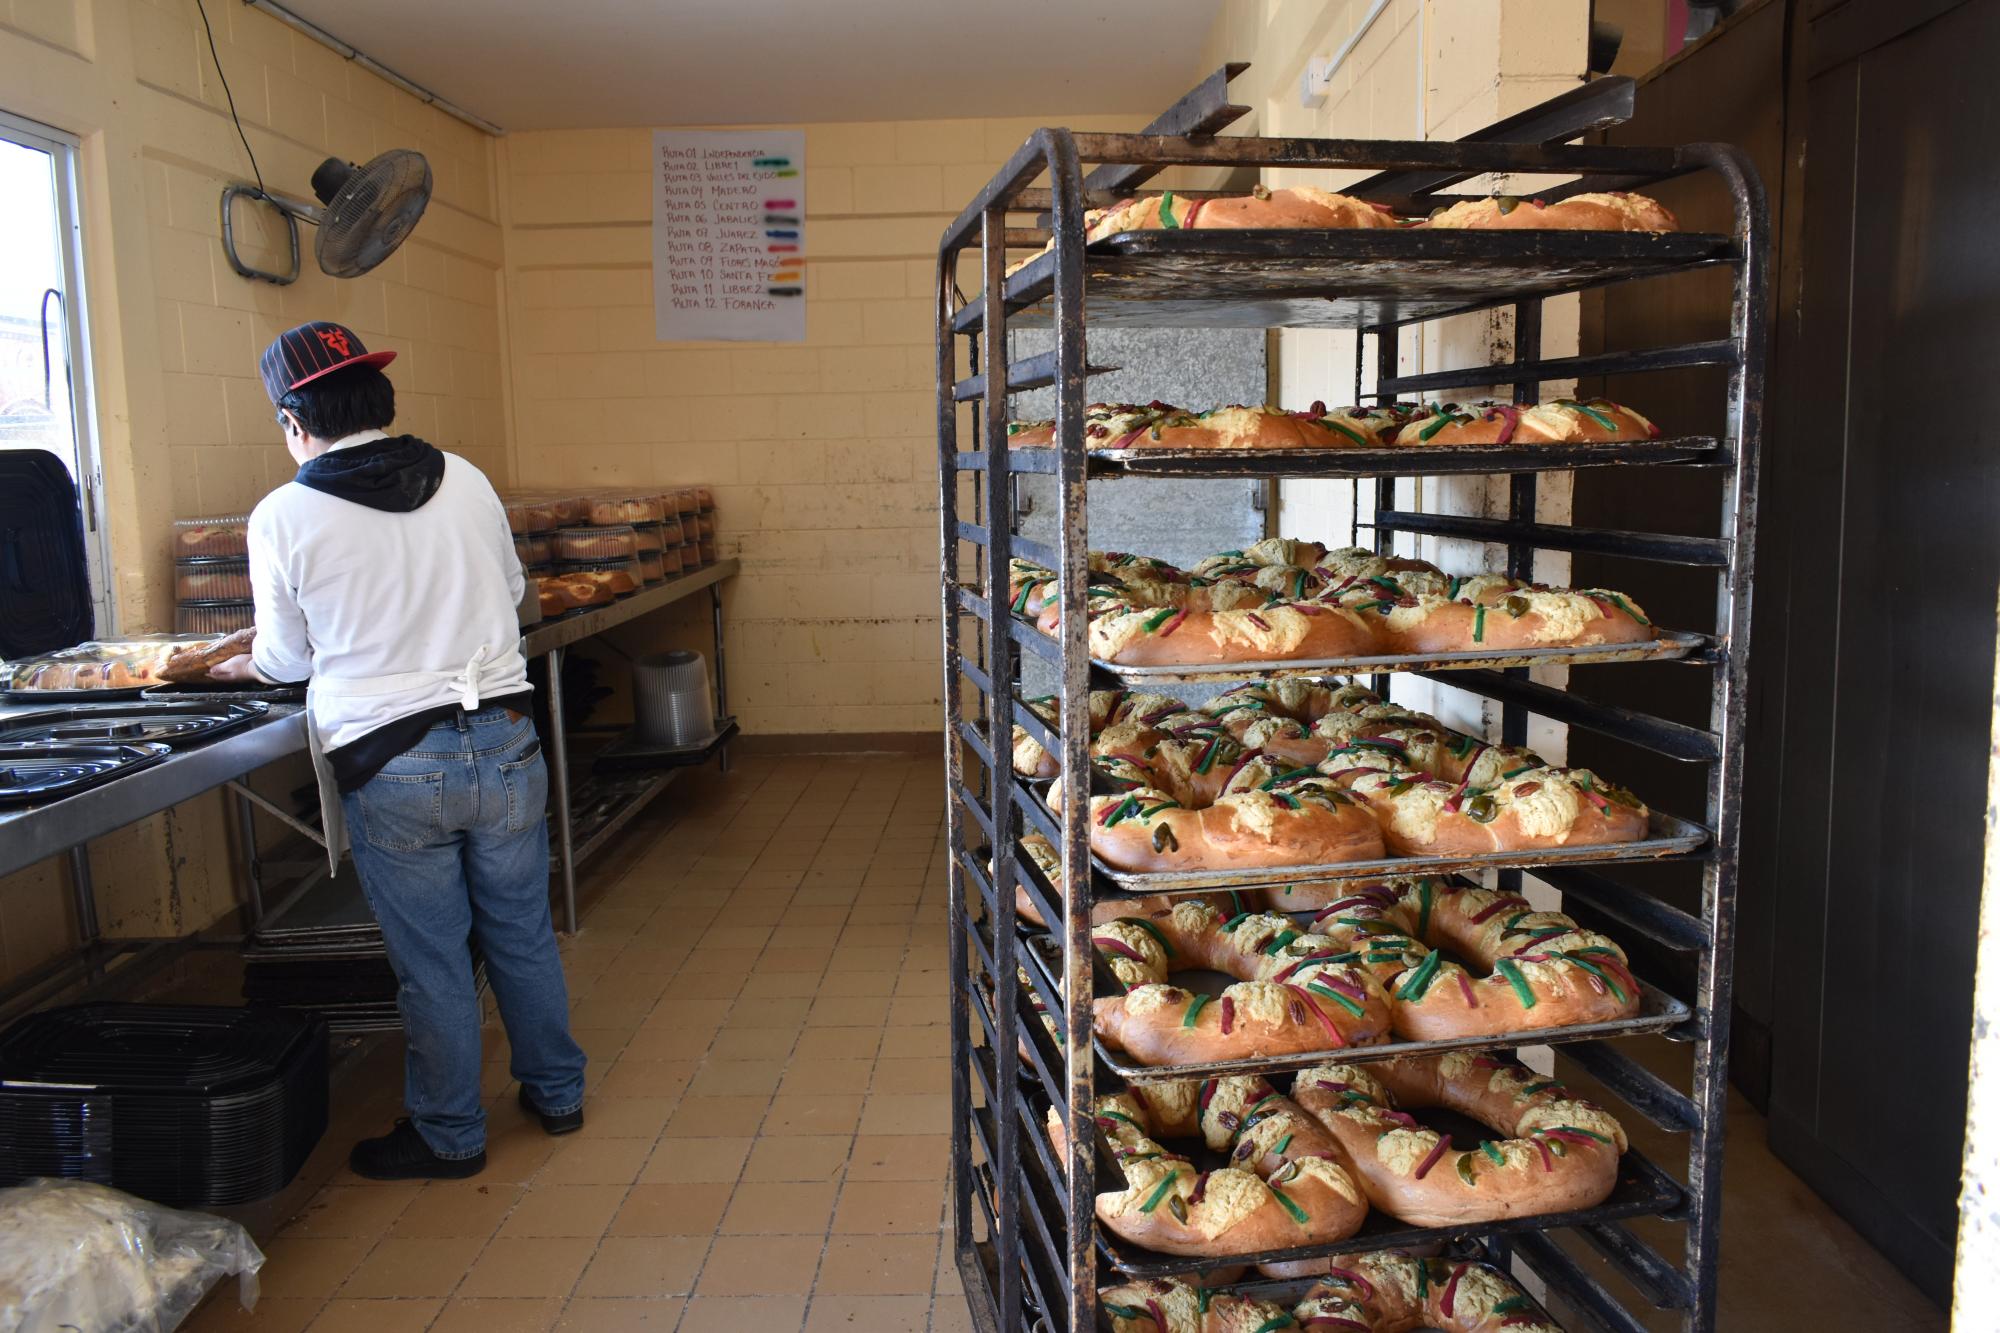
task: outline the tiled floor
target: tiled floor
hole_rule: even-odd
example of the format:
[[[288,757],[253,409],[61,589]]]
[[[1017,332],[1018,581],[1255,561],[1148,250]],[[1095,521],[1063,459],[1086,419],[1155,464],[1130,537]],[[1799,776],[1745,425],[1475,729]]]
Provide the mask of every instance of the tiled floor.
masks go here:
[[[400,1105],[400,1047],[383,1041],[335,1084],[336,1122],[294,1189],[252,1221],[268,1239],[261,1301],[245,1315],[225,1289],[188,1324],[194,1331],[529,1333],[588,1331],[943,1333],[970,1327],[943,1235],[948,1114],[941,786],[935,761],[872,757],[744,760],[726,780],[708,772],[677,785],[591,873],[589,889],[603,889],[577,937],[564,942],[577,1034],[591,1057],[587,1129],[572,1138],[549,1140],[515,1108],[502,1033],[488,1032],[489,1168],[477,1179],[449,1184],[373,1184],[341,1167],[353,1137],[383,1130]],[[1723,1327],[1733,1330],[1943,1330],[1943,1318],[1768,1155],[1753,1112],[1731,1119]],[[1795,1302],[1812,1295],[1809,1321]]]

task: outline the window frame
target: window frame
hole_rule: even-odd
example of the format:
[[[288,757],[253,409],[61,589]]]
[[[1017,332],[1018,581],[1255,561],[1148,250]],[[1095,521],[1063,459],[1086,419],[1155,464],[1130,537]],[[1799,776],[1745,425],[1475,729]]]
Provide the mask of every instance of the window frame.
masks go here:
[[[46,153],[51,158],[58,233],[59,271],[62,281],[62,321],[68,361],[80,510],[83,524],[90,598],[97,635],[104,638],[117,633],[117,609],[108,574],[111,564],[93,369],[90,354],[89,321],[78,163],[83,141],[67,131],[0,110],[0,138],[25,148]]]

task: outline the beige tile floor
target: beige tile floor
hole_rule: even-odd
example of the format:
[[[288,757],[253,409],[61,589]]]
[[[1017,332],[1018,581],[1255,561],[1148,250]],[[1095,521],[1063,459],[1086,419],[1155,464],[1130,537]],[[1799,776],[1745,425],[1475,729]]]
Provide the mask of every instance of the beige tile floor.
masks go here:
[[[563,942],[577,1034],[591,1057],[587,1129],[551,1141],[514,1106],[503,1034],[488,1031],[489,1167],[476,1180],[386,1185],[356,1179],[341,1165],[352,1138],[384,1129],[400,1105],[400,1046],[388,1040],[363,1053],[335,1083],[335,1124],[291,1191],[247,1217],[267,1247],[262,1299],[249,1315],[223,1290],[188,1325],[199,1333],[252,1328],[267,1333],[536,1333],[582,1331],[942,1333],[970,1328],[944,1233],[948,1089],[941,780],[931,759],[817,757],[743,760],[729,776],[691,775],[635,824],[584,885],[596,897],[579,934]],[[1756,1115],[1744,1107],[1731,1119],[1723,1326],[1733,1331],[1807,1327],[1780,1316],[1772,1272],[1783,1271],[1785,1293],[1810,1293],[1814,1333],[1943,1328],[1943,1318],[1765,1151]]]

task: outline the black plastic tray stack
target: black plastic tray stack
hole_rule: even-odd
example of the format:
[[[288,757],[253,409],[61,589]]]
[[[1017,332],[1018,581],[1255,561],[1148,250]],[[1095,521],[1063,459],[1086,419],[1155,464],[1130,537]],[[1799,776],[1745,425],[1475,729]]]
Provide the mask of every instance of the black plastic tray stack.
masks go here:
[[[1250,138],[1215,133],[1246,111],[1227,102],[1228,65],[1137,136],[1037,130],[947,229],[940,246],[936,311],[950,886],[953,1238],[974,1326],[982,1333],[1083,1333],[1097,1326],[1097,1288],[1111,1279],[1300,1259],[1377,1245],[1453,1247],[1529,1278],[1573,1328],[1645,1333],[1648,1307],[1672,1312],[1686,1333],[1714,1330],[1756,464],[1761,430],[1768,219],[1761,187],[1742,154],[1724,144],[1630,149],[1568,142],[1631,115],[1632,82],[1601,79],[1455,143]],[[1094,1042],[1091,999],[1113,984],[1091,946],[1092,905],[1140,894],[1450,872],[1513,890],[1530,874],[1629,946],[1645,993],[1641,1013],[1618,1023],[1342,1050],[1339,1059],[1550,1044],[1624,1117],[1684,1137],[1685,1157],[1628,1153],[1612,1196],[1588,1210],[1442,1228],[1413,1228],[1382,1215],[1340,1244],[1209,1259],[1157,1255],[1116,1241],[1096,1223],[1092,1196],[1120,1184],[1089,1130],[1093,1097],[1123,1084],[1299,1068],[1298,1058],[1145,1068]],[[1690,767],[1705,778],[1702,808],[1656,813],[1649,839],[1621,846],[1204,874],[1118,874],[1090,854],[1087,783],[1066,783],[1058,796],[1011,773],[1009,735],[1021,726],[1072,774],[1085,773],[1089,690],[1263,680],[1301,671],[1364,673],[1386,694],[1393,674],[1419,675],[1499,704],[1501,740],[1521,745],[1536,715]],[[1371,537],[1380,551],[1406,533],[1484,543],[1515,577],[1533,578],[1538,552],[1583,552],[1641,563],[1640,600],[1656,579],[1690,579],[1715,616],[1640,653],[1550,652],[1581,665],[1569,689],[1530,678],[1531,655],[1483,652],[1191,669],[1126,669],[1088,657],[1086,595],[1090,484],[1142,485],[1157,476],[1346,478],[1355,482],[1349,533],[1287,532],[1301,538]],[[1090,330],[1100,327],[1334,327],[1355,330],[1354,397],[1426,401],[1483,385],[1510,385],[1517,405],[1541,401],[1549,381],[1713,367],[1712,377],[1654,379],[1671,439],[1570,448],[1390,449],[1180,453],[1093,450],[1083,432]],[[1084,239],[1084,210],[1160,189],[1150,180],[1172,167],[1345,172],[1313,181],[1420,217],[1475,177],[1557,177],[1538,199],[1701,176],[1729,206],[1728,229],[1674,233],[1162,230]],[[1539,348],[1546,297],[1714,268],[1718,337],[1669,347],[1545,359]],[[1708,533],[1582,529],[1540,519],[1540,474],[1608,466],[1716,478],[1720,502]],[[1445,315],[1510,308],[1515,352],[1501,364],[1407,372],[1398,359],[1403,335]],[[1702,676],[1708,708],[1676,718],[1590,699],[1590,684],[1639,657]],[[1506,517],[1478,517],[1399,506],[1398,477],[1506,474]],[[1008,612],[1007,569],[1016,556],[1058,572],[1062,628],[1052,636]],[[1009,395],[1055,386],[1057,445],[1008,448]],[[1014,532],[1021,475],[1051,476],[1060,506],[1055,542]],[[1020,662],[1033,654],[1058,673],[1058,728],[1020,704]],[[1643,1033],[1691,1045],[1691,1076],[1666,1078],[1634,1058],[1624,1040]],[[1054,350],[1010,361],[1009,327],[1053,326]],[[1057,847],[1067,896],[1018,847],[1036,831]],[[1052,237],[1054,248],[1007,274],[1009,251]],[[1721,411],[1703,414],[1688,384],[1722,385]],[[1017,888],[1055,928],[1029,931],[1017,911]],[[1671,435],[1702,416],[1721,423],[1713,436]],[[1682,1229],[1663,1250],[1641,1216]],[[1051,1111],[1071,1129],[1059,1152],[1045,1129]],[[1340,400],[1346,386],[1330,382],[1298,396]]]
[[[389,964],[381,933],[350,863],[343,863],[339,874],[318,881],[287,904],[273,910],[252,932],[243,950],[245,1002],[310,1012],[323,1017],[332,1032],[345,1035],[400,1029],[401,1021],[396,1001],[397,983]],[[475,985],[483,992],[487,982],[483,960],[474,948]]]
[[[92,1181],[175,1207],[223,1207],[268,1197],[287,1186],[326,1129],[328,1110],[328,1042],[326,1026],[316,1018],[268,1009],[98,1003],[48,1010],[26,1016],[0,1036],[0,1186],[42,1175]]]

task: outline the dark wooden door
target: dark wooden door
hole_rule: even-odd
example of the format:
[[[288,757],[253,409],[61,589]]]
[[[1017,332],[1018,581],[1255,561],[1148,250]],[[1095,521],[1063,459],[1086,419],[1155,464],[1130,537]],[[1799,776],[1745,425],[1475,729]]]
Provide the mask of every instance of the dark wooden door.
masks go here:
[[[2000,543],[2000,435],[1988,410],[2000,357],[2000,254],[1991,225],[2000,196],[2000,3],[1871,5],[1852,0],[1803,17],[1796,76],[1806,78],[1796,312],[1784,321],[1779,354],[1787,387],[1769,461],[1781,505],[1765,512],[1764,543],[1783,550],[1784,583],[1759,586],[1761,649],[1781,634],[1780,670],[1757,681],[1782,709],[1783,778],[1769,830],[1778,907],[1769,1112],[1772,1148],[1933,1297],[1948,1301],[1965,1098]]]

